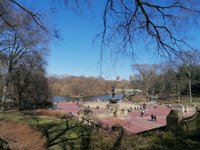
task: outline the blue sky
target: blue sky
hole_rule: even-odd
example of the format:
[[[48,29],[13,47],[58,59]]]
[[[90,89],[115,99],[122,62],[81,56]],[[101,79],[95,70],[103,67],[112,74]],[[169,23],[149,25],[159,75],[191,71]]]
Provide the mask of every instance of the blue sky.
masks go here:
[[[54,25],[59,32],[61,36],[61,40],[56,40],[51,43],[50,46],[51,51],[47,59],[48,63],[47,67],[47,71],[48,75],[54,75],[52,74],[60,75],[89,76],[93,76],[97,77],[101,74],[104,78],[109,79],[115,79],[119,74],[122,79],[127,79],[132,74],[131,65],[131,61],[126,59],[126,60],[121,59],[116,62],[111,61],[110,58],[106,57],[101,70],[99,66],[100,51],[100,47],[97,47],[98,43],[93,43],[96,35],[102,31],[102,20],[101,16],[102,10],[100,5],[103,4],[96,1],[94,4],[97,4],[93,10],[79,14],[67,9],[61,2],[57,1],[45,1],[35,0],[33,4],[27,3],[29,2],[24,2],[25,4],[30,6],[47,14],[47,21]],[[51,11],[51,7],[55,8],[55,12],[53,14]]]
[[[48,65],[47,70],[48,74],[61,74],[61,75],[65,74],[79,76],[83,75],[86,76],[99,76],[102,72],[102,76],[107,79],[115,79],[118,74],[123,78],[128,78],[130,74],[132,74],[131,66],[131,62],[127,60],[120,60],[119,62],[115,63],[106,58],[106,62],[103,65],[102,70],[100,70],[98,62],[100,57],[100,49],[97,45],[93,43],[95,37],[102,29],[101,12],[98,13],[98,9],[95,9],[97,12],[93,12],[90,16],[85,13],[83,15],[77,14],[73,12],[68,10],[62,5],[58,4],[57,7],[59,7],[56,13],[51,15],[51,21],[53,17],[53,21],[55,22],[56,27],[61,34],[62,40],[51,43],[51,50],[50,54],[48,58]]]
[[[106,57],[106,62],[103,63],[102,70],[100,70],[98,64],[99,59],[100,55],[100,49],[97,45],[93,44],[93,42],[95,35],[102,31],[102,11],[103,5],[102,1],[94,0],[93,10],[79,14],[67,9],[63,5],[60,0],[55,1],[43,0],[35,0],[33,4],[31,4],[26,1],[24,3],[47,14],[47,19],[50,24],[55,26],[61,35],[62,39],[54,41],[49,45],[51,50],[47,60],[48,61],[47,72],[49,76],[54,74],[59,75],[67,75],[82,76],[80,75],[89,76],[99,76],[102,71],[102,76],[107,79],[115,79],[119,75],[123,79],[128,79],[129,75],[133,74],[131,67],[132,61],[129,59],[117,59],[117,62],[111,61],[109,57]],[[138,52],[140,57],[136,57],[135,63],[155,63],[158,59],[150,53]],[[50,7],[54,7],[56,12],[52,13]]]

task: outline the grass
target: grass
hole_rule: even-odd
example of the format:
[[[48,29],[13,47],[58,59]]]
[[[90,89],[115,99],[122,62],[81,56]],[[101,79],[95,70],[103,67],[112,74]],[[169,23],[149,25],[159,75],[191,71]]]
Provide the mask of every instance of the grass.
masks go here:
[[[43,116],[37,116],[29,114],[26,114],[22,112],[6,112],[4,113],[0,113],[0,118],[2,119],[11,120],[19,123],[31,125],[33,126],[38,124],[39,123],[40,125],[54,123],[58,122],[58,119],[52,118],[53,117]]]
[[[87,134],[87,128],[81,123],[74,119],[59,119],[54,117],[48,116],[46,116],[36,115],[35,112],[29,111],[25,112],[21,112],[15,111],[17,112],[10,112],[0,113],[0,119],[12,120],[18,123],[27,124],[39,130],[46,136],[47,140],[47,146],[49,150],[59,150],[64,148],[62,147],[68,147],[65,145],[69,145],[72,144],[75,149],[79,149],[81,144],[81,137],[79,138],[75,138],[78,137],[82,135],[80,134]],[[58,142],[64,139],[70,139],[65,141],[67,142]],[[53,144],[57,142],[59,143],[54,145]],[[66,149],[70,149],[69,147]],[[75,139],[73,140],[74,137]]]
[[[149,101],[149,97],[148,97],[144,95],[135,95],[133,96],[132,96],[128,98],[130,100],[128,101],[139,102],[145,102]],[[161,103],[168,103],[166,104],[173,103],[179,103],[179,100],[178,100],[177,96],[172,95],[168,98],[164,98],[166,99],[160,98],[159,97],[158,102]],[[181,98],[180,103],[183,104],[187,105],[191,102],[189,100],[189,96],[187,95],[183,95]],[[200,97],[198,96],[193,96],[192,98],[192,102],[195,103],[200,103]]]
[[[174,103],[179,103],[179,99],[178,101],[177,97],[171,97],[165,100],[161,99],[158,100],[159,103],[168,103],[166,104],[171,103],[173,104]],[[190,104],[189,96],[182,96],[180,101],[180,105],[181,104],[187,105]],[[200,103],[200,97],[194,96],[192,97],[192,101],[193,105],[195,103]]]
[[[21,149],[25,149],[29,148],[30,149],[41,150],[45,149],[46,141],[45,137],[39,132],[30,126],[26,125],[34,122],[31,119],[23,118],[23,116],[21,113],[15,112],[11,112],[13,113],[0,113],[0,136],[9,143],[9,147],[12,149],[20,150]],[[27,119],[27,123],[25,120]]]

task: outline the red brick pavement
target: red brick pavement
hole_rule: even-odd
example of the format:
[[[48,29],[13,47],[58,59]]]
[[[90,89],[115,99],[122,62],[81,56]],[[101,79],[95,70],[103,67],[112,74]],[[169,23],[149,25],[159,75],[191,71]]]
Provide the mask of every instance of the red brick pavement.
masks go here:
[[[79,108],[77,104],[76,103],[66,102],[61,102],[56,105],[61,107],[60,108],[60,109],[65,112],[69,112],[76,113],[79,111]]]
[[[98,119],[98,121],[97,122],[101,124],[104,128],[111,128],[113,125],[118,124],[122,125],[129,134],[135,134],[162,127],[166,126],[166,118],[169,113],[171,109],[167,107],[158,105],[156,109],[152,106],[147,106],[143,118],[141,115],[141,111],[139,110],[133,111],[128,113],[128,116],[124,118],[108,118]],[[68,112],[77,113],[80,109],[76,103],[62,102],[57,104],[60,106],[60,109],[66,112]],[[151,121],[151,114],[158,116],[156,121]],[[146,114],[148,111],[148,115]]]
[[[118,124],[122,125],[124,127],[128,134],[135,134],[151,130],[159,128],[166,126],[166,118],[170,111],[170,109],[166,107],[162,106],[158,106],[157,108],[152,108],[154,107],[148,108],[147,107],[148,114],[142,117],[141,115],[141,111],[137,110],[129,113],[127,117],[128,118],[112,118],[100,119],[99,122],[103,127],[107,128],[111,128],[113,125]],[[156,121],[151,121],[151,114],[158,116]]]

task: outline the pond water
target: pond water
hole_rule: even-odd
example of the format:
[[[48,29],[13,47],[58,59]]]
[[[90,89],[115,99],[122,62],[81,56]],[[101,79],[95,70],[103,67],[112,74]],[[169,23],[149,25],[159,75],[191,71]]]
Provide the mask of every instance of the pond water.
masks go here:
[[[74,98],[67,96],[58,96],[56,95],[52,97],[52,101],[54,102],[65,101],[80,101],[80,98]],[[108,100],[112,98],[113,97],[109,94],[104,95],[94,96],[93,96],[85,98],[83,98],[83,101],[94,101],[98,99],[103,100]],[[116,94],[115,97],[116,100],[119,100],[123,98],[123,95],[121,94]]]

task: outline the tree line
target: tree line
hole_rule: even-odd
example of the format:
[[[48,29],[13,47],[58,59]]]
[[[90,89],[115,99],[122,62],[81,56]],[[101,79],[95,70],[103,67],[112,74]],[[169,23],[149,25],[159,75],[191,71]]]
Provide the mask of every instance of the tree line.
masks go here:
[[[106,94],[111,92],[111,87],[113,86],[116,88],[120,88],[124,89],[126,85],[125,86],[125,82],[122,82],[114,80],[106,80],[102,78],[91,77],[77,76],[71,76],[60,78],[51,76],[51,77],[48,78],[49,82],[49,85],[53,95],[71,96],[72,97],[92,96]]]
[[[195,56],[191,58],[190,63],[185,63],[185,61],[181,62],[174,62],[176,61],[165,63],[167,62],[160,64],[136,64],[132,66],[135,73],[135,74],[131,79],[131,83],[132,87],[138,88],[143,90],[143,93],[148,96],[153,95],[159,95],[159,97],[164,99],[168,99],[172,97],[177,98],[180,103],[182,95],[183,96],[188,95],[190,100],[190,104],[192,101],[192,96],[198,96],[200,95],[199,90],[200,92],[200,65],[198,61],[194,61],[194,57],[198,56],[195,52]]]

